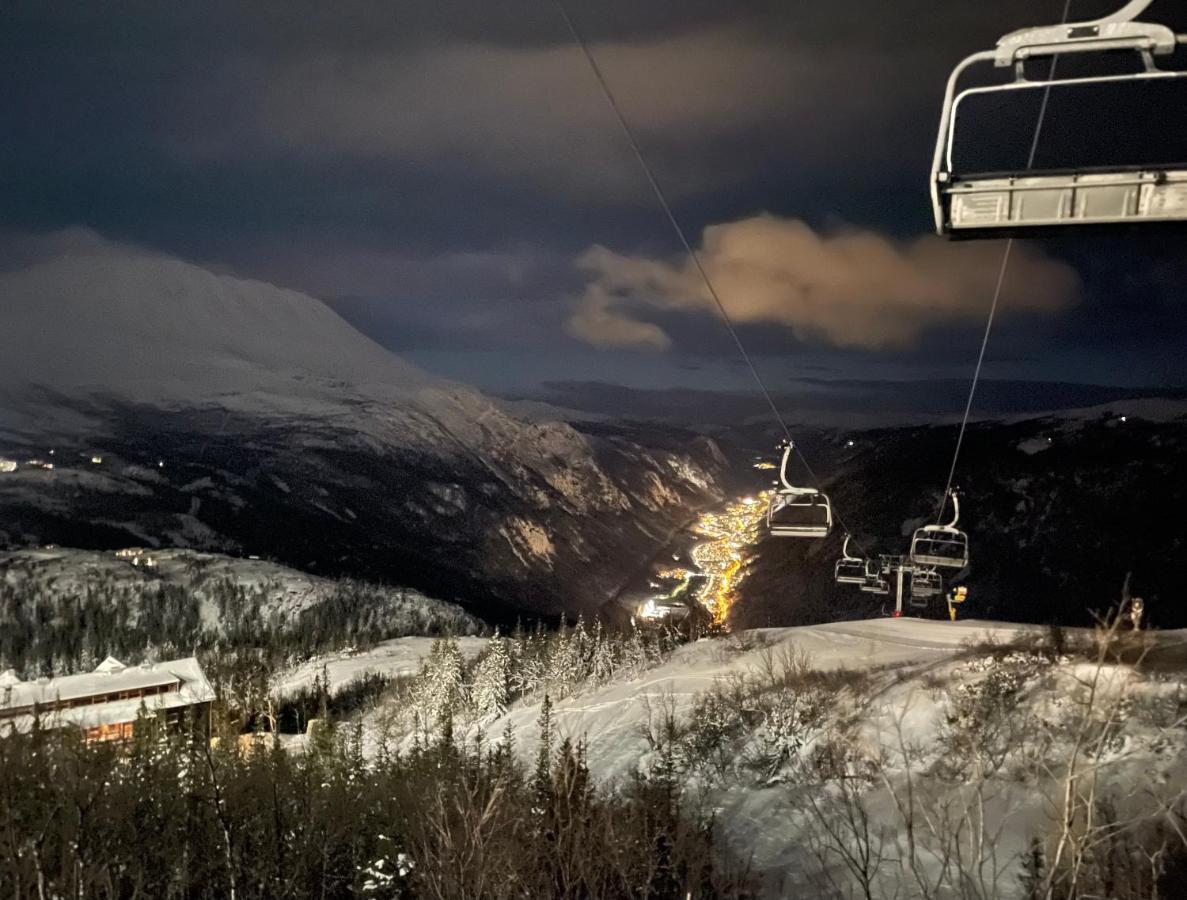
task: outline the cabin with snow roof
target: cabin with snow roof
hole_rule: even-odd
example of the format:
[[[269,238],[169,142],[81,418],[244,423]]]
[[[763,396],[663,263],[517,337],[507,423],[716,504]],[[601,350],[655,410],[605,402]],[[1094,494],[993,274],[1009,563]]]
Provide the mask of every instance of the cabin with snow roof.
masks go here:
[[[209,713],[215,694],[197,659],[193,657],[128,667],[109,655],[93,672],[23,682],[11,669],[0,674],[0,734],[31,731],[36,721],[42,727],[75,727],[82,730],[87,741],[123,741],[132,738],[142,711],[170,728],[179,729],[190,724],[205,733],[209,727]]]

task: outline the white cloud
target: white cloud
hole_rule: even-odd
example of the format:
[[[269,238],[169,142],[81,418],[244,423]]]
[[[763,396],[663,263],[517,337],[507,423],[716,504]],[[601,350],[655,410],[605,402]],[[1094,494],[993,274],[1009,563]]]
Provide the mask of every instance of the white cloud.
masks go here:
[[[1003,248],[1000,243],[949,243],[930,235],[902,243],[869,231],[850,229],[822,235],[802,222],[764,215],[706,228],[699,256],[732,318],[739,323],[768,323],[790,329],[800,339],[836,346],[881,349],[909,347],[930,327],[979,320],[985,315],[995,286]],[[593,277],[568,324],[570,333],[595,346],[664,349],[671,343],[668,334],[647,319],[647,311],[713,313],[711,299],[692,264],[625,255],[594,246],[577,263]],[[1070,266],[1044,256],[1022,243],[1015,247],[1002,299],[1002,314],[1054,312],[1075,301],[1080,281]]]

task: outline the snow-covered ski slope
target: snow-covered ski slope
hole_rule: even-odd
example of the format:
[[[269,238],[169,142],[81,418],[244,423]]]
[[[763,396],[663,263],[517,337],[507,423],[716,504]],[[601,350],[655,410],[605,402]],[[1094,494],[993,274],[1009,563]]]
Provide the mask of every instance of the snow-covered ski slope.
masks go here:
[[[315,657],[281,673],[274,681],[272,689],[277,696],[286,697],[313,686],[315,679],[322,680],[329,693],[334,694],[356,680],[369,675],[377,675],[394,678],[416,675],[429,654],[436,639],[431,637],[407,637],[385,641],[365,650],[328,653]],[[464,658],[469,660],[477,656],[486,644],[486,638],[462,637],[457,640]]]
[[[904,678],[917,680],[967,654],[970,645],[987,642],[1007,644],[1022,636],[1043,633],[1040,626],[1006,624],[971,620],[957,623],[902,618],[888,618],[775,629],[757,629],[723,639],[706,639],[678,648],[669,660],[632,681],[615,682],[554,704],[554,716],[560,735],[589,741],[589,762],[601,777],[622,777],[636,767],[647,748],[640,733],[646,718],[645,702],[675,701],[677,711],[689,709],[695,697],[726,677],[760,673],[768,657],[789,651],[806,653],[810,665],[817,669],[858,669],[883,675],[878,681],[888,689]],[[517,739],[526,749],[535,743],[539,706],[518,704],[509,711]],[[503,720],[486,732],[500,734]]]
[[[877,896],[916,897],[915,875],[939,878],[940,839],[915,822],[915,866],[909,862],[908,831],[900,805],[910,790],[935,822],[940,809],[949,821],[939,834],[981,835],[978,845],[961,848],[967,865],[977,865],[988,896],[1017,897],[1020,856],[1033,838],[1049,834],[1058,812],[1062,776],[1074,738],[1086,721],[1113,730],[1092,757],[1101,796],[1115,794],[1121,810],[1178,796],[1187,784],[1187,632],[1150,633],[1154,665],[1098,667],[1084,655],[1048,654],[1025,648],[1046,635],[1044,627],[973,621],[881,619],[745,632],[679,647],[667,660],[635,678],[589,686],[553,704],[557,736],[585,741],[590,768],[600,781],[619,780],[653,768],[660,757],[646,735],[661,732],[664,715],[673,715],[684,734],[701,728],[708,755],[725,753],[716,773],[684,749],[677,753],[691,794],[700,795],[715,814],[722,844],[764,876],[767,896],[821,897],[822,857],[840,884],[850,876],[837,854],[819,850],[820,822],[812,816],[808,796],[836,799],[836,785],[818,775],[817,754],[845,733],[843,767],[882,847]],[[510,724],[518,753],[529,759],[537,748],[541,697],[514,703],[504,717],[469,725],[495,737]],[[806,670],[853,673],[822,680],[778,676],[781,660],[795,660]],[[407,711],[383,707],[366,716],[371,727]],[[1094,678],[1098,681],[1095,711],[1086,715],[1081,702]],[[705,698],[715,691],[738,709],[706,706]],[[723,725],[736,713],[748,722],[740,734]],[[1087,642],[1088,631],[1068,634]],[[751,763],[765,759],[762,772]]]

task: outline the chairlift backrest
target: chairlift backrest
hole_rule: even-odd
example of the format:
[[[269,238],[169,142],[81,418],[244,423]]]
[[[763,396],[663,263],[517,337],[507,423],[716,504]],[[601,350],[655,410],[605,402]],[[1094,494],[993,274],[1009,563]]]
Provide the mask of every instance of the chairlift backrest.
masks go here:
[[[876,579],[864,581],[860,586],[860,590],[864,592],[882,595],[889,594],[890,588],[889,581],[880,577]]]
[[[848,560],[843,558],[838,560],[835,565],[834,576],[836,582],[843,584],[861,584],[867,581],[863,560]]]
[[[912,540],[910,552],[910,561],[915,565],[931,567],[962,569],[968,565],[969,559],[967,534],[949,526],[929,525],[917,530]]]
[[[1179,44],[1187,44],[1187,35],[1177,35],[1166,26],[1133,21],[1153,0],[1134,0],[1116,13],[1098,20],[1021,30],[1002,37],[995,49],[972,54],[955,68],[947,85],[933,160],[930,189],[937,233],[954,237],[992,237],[1079,225],[1128,225],[1160,223],[1187,224],[1187,166],[1132,168],[1118,166],[1092,171],[1077,169],[1059,173],[1017,172],[992,175],[961,175],[954,170],[953,153],[957,122],[962,103],[971,96],[1045,90],[1051,85],[1099,85],[1159,82],[1187,78],[1187,71],[1158,69],[1153,58],[1173,53]],[[1128,50],[1139,54],[1144,66],[1139,72],[1032,81],[1022,69],[1027,60],[1065,54],[1093,54]],[[1016,76],[1013,82],[957,90],[961,76],[973,65],[988,62],[998,67],[1014,67]]]

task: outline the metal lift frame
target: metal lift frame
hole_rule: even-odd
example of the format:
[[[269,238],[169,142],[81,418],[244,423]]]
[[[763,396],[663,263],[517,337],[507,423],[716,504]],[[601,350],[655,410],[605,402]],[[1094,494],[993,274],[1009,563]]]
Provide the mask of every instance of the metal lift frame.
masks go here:
[[[842,557],[837,560],[834,569],[834,579],[837,584],[863,584],[868,580],[866,574],[866,561],[862,558],[850,555],[849,550],[850,535],[846,534],[842,550]]]
[[[957,493],[953,489],[948,495],[953,501],[953,519],[945,525],[936,524],[924,526],[916,530],[912,538],[909,555],[909,559],[912,565],[929,568],[950,568],[961,569],[969,565],[968,535],[956,528],[959,518],[959,501]],[[920,543],[931,544],[948,544],[962,548],[960,557],[940,555],[921,551]]]
[[[778,537],[789,537],[818,539],[827,537],[831,531],[833,523],[831,504],[826,494],[814,488],[794,486],[787,478],[787,468],[795,443],[788,441],[784,450],[780,467],[780,480],[782,487],[771,499],[768,507],[767,522],[769,534]],[[774,524],[773,519],[777,510],[790,506],[796,506],[815,509],[824,509],[824,521],[818,524]]]
[[[1094,85],[1187,79],[1187,71],[1158,69],[1153,58],[1173,54],[1187,39],[1163,25],[1134,21],[1154,0],[1132,0],[1124,8],[1103,19],[1019,30],[1003,37],[994,50],[978,52],[964,59],[951,73],[946,89],[932,165],[930,187],[936,233],[954,238],[987,237],[1032,234],[1036,231],[1074,225],[1130,225],[1150,223],[1187,223],[1187,164],[1174,167],[1114,168],[1103,170],[960,177],[954,172],[953,149],[957,119],[962,102],[971,96],[1043,89],[1053,85]],[[1127,50],[1139,53],[1144,65],[1143,72],[1033,81],[1025,77],[1025,61],[1065,54],[1085,54]],[[973,65],[986,62],[999,68],[1014,67],[1014,82],[957,90],[961,76]]]

